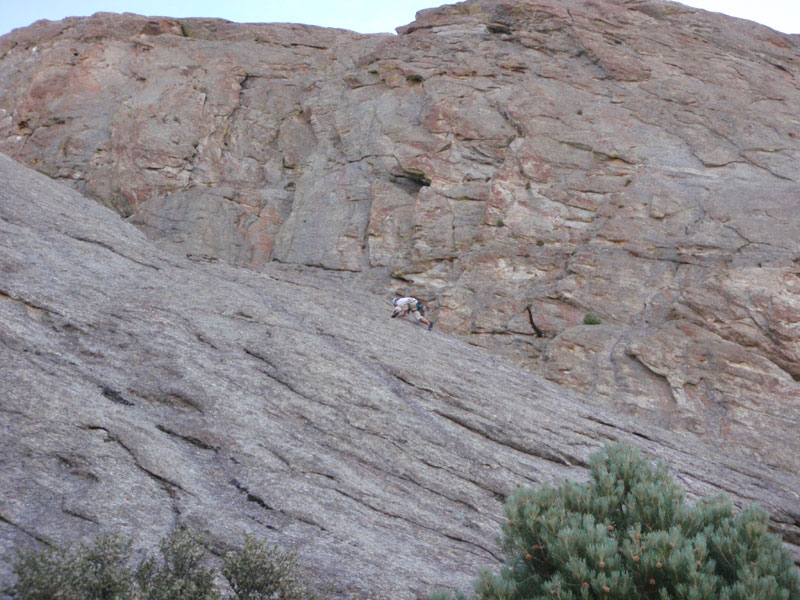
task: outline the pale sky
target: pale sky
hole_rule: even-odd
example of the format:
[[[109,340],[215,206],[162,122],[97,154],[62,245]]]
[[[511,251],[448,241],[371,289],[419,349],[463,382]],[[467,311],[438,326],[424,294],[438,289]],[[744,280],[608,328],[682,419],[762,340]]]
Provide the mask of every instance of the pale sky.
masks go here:
[[[417,10],[447,4],[446,0],[231,0],[226,2],[217,0],[0,0],[0,36],[17,27],[24,27],[40,19],[59,20],[69,16],[88,16],[99,11],[123,13],[128,12],[151,16],[192,17],[216,17],[238,22],[290,22],[349,29],[363,33],[394,32],[394,28],[412,22]],[[800,34],[800,0],[687,0],[683,4],[759,22],[779,31]]]

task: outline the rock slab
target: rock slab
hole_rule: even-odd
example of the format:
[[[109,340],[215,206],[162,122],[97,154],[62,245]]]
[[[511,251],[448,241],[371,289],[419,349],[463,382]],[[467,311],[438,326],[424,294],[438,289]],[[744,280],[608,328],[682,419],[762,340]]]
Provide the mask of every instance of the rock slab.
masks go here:
[[[800,158],[800,40],[755,24],[658,0],[524,0],[471,0],[422,12],[396,35],[370,35],[298,25],[241,25],[223,21],[108,14],[36,24],[0,38],[0,150],[118,210],[160,244],[184,255],[214,258],[255,267],[271,261],[374,274],[376,290],[416,294],[429,302],[439,326],[558,383],[670,430],[687,431],[771,465],[799,471],[800,383],[800,224],[796,166]],[[582,325],[589,314],[603,324],[592,328]]]
[[[585,478],[587,457],[609,440],[629,440],[650,456],[665,458],[692,498],[727,491],[739,505],[758,502],[773,515],[772,525],[800,557],[800,482],[796,473],[714,448],[696,434],[671,432],[596,406],[595,402],[511,365],[453,335],[389,317],[389,304],[359,275],[272,264],[257,272],[204,258],[185,258],[156,247],[135,226],[75,191],[0,155],[0,324],[0,589],[10,583],[15,549],[85,539],[112,528],[133,536],[138,548],[152,548],[164,533],[179,524],[209,531],[217,554],[239,545],[246,533],[296,550],[308,577],[338,597],[420,599],[436,586],[467,588],[479,568],[497,565],[501,555],[496,543],[504,498],[516,485]],[[356,289],[364,312],[355,316],[341,301]]]

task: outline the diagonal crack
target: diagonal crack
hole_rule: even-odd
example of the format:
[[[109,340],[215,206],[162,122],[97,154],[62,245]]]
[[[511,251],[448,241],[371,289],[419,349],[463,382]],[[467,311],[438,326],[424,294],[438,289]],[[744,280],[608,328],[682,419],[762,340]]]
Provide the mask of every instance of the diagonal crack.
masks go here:
[[[308,518],[298,514],[288,512],[282,509],[276,509],[269,505],[259,496],[254,493],[246,486],[234,478],[228,482],[240,492],[246,495],[247,501],[256,504],[265,510],[270,511],[274,511],[289,518],[312,526],[319,529],[324,532],[329,531],[324,526]]]
[[[397,519],[410,524],[414,527],[423,529],[445,537],[480,549],[491,556],[498,561],[502,561],[502,557],[498,556],[493,550],[474,541],[468,540],[420,522],[398,514],[379,508],[360,499],[337,488],[330,488],[335,492],[377,513],[393,519]]]
[[[5,523],[10,526],[20,531],[26,535],[47,546],[52,546],[52,543],[43,537],[31,531],[29,531],[20,525],[14,522],[10,519],[1,514],[0,515],[0,523]]]
[[[550,449],[543,449],[523,446],[523,445],[502,435],[491,435],[485,430],[473,424],[462,418],[452,414],[448,414],[434,408],[434,413],[461,427],[466,429],[486,439],[491,442],[502,445],[527,455],[553,462],[569,467],[576,466],[588,467],[589,465],[582,459],[573,456],[567,457]]]
[[[160,270],[160,267],[135,259],[120,252],[108,243],[82,236],[65,233],[66,236],[81,242],[92,244],[96,245],[137,264],[156,270]]]
[[[135,466],[145,473],[157,483],[173,501],[173,509],[176,513],[180,512],[174,504],[177,499],[177,489],[190,495],[194,495],[177,483],[147,468],[141,464],[139,459],[133,451],[117,436],[104,427],[95,425],[84,425],[80,428],[90,430],[99,430],[105,432],[106,437],[106,441],[115,442],[132,457]]]
[[[211,450],[215,452],[218,452],[220,448],[218,446],[214,446],[203,441],[196,437],[180,434],[160,424],[156,424],[156,429],[170,436],[174,437],[199,448],[206,450]]]

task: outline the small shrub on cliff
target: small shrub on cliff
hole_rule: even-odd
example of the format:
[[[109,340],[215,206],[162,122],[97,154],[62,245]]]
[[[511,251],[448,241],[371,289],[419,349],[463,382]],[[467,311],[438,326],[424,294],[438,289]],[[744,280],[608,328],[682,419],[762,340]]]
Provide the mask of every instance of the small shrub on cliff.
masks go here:
[[[82,597],[103,600],[129,599],[133,596],[134,580],[130,566],[132,542],[117,533],[112,533],[97,537],[93,545],[81,547],[79,573],[84,593]]]
[[[69,546],[48,548],[41,551],[29,551],[20,554],[13,568],[17,578],[16,584],[7,592],[12,598],[22,600],[128,600],[135,597],[134,577],[130,567],[131,551],[131,542],[117,534],[107,534],[96,539],[92,545],[80,545],[77,549]]]
[[[132,558],[132,541],[116,533],[100,536],[90,545],[54,547],[20,553],[13,567],[18,582],[6,592],[13,600],[218,600],[220,595],[215,588],[214,581],[219,572],[207,566],[206,540],[197,532],[178,528],[160,542],[160,556],[146,558],[134,566]],[[241,550],[228,553],[223,560],[222,572],[238,600],[322,600],[308,591],[306,582],[299,576],[295,564],[295,555],[266,545],[249,536]]]
[[[48,548],[41,551],[28,551],[19,555],[13,569],[17,578],[16,585],[4,591],[12,598],[20,600],[49,600],[53,598],[63,598],[67,600],[78,597],[80,593],[80,583],[78,578],[77,555],[68,548],[64,549]]]
[[[268,547],[254,538],[248,536],[241,551],[228,553],[225,557],[222,570],[238,600],[312,600],[313,596],[307,590],[307,586],[297,573],[294,554],[285,552],[276,547]]]
[[[600,319],[592,314],[591,313],[587,313],[584,318],[583,323],[585,325],[597,325],[601,324],[601,319]]]
[[[179,528],[162,540],[160,547],[161,561],[151,557],[143,561],[138,568],[136,575],[143,598],[150,600],[215,600],[219,597],[214,588],[214,571],[205,565],[206,553],[203,537],[196,532]]]
[[[702,600],[800,600],[800,574],[778,536],[768,533],[768,516],[757,507],[749,507],[737,514],[729,500],[722,496],[687,504],[681,486],[670,478],[666,464],[649,465],[632,447],[615,443],[592,458],[590,483],[565,482],[561,487],[520,488],[507,499],[502,545],[507,557],[499,572],[484,571],[475,583],[476,596],[484,600],[671,599]],[[430,599],[445,600],[451,596],[440,592]]]

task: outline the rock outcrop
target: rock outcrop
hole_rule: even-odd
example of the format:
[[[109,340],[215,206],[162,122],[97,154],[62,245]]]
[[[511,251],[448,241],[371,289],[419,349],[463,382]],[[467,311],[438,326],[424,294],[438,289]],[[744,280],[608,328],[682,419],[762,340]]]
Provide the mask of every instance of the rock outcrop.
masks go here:
[[[473,0],[422,12],[396,35],[369,35],[297,25],[241,25],[218,20],[154,18],[107,14],[35,24],[0,38],[0,150],[125,215],[158,245],[197,261],[216,260],[253,267],[279,262],[353,274],[372,292],[409,291],[430,302],[439,329],[461,335],[495,355],[591,398],[595,406],[707,443],[764,469],[800,474],[800,230],[798,163],[800,156],[800,39],[758,25],[657,0],[524,0]],[[354,310],[369,320],[382,309],[365,303]],[[589,314],[601,324],[583,325]]]
[[[238,25],[222,21],[109,15],[41,23],[5,36],[0,44],[0,149],[129,216],[153,238],[188,254],[255,266],[272,260],[349,271],[382,268],[436,304],[439,324],[552,379],[671,429],[693,431],[779,466],[796,468],[798,445],[779,442],[798,427],[800,309],[798,187],[798,40],[750,23],[654,1],[590,3],[541,0],[517,4],[477,0],[423,12],[397,36],[371,35],[294,25]],[[587,312],[602,320],[600,328],[581,325]]]
[[[218,20],[153,18],[109,14],[37,24],[0,38],[0,150],[129,216],[153,239],[184,254],[255,266],[272,261],[375,274],[376,289],[407,288],[432,303],[439,326],[610,406],[673,430],[690,431],[765,462],[798,471],[800,415],[800,224],[796,165],[800,156],[800,40],[751,23],[660,1],[474,0],[423,12],[397,35],[365,35],[298,25],[241,25]],[[583,326],[587,313],[602,321],[600,326]]]
[[[673,432],[596,407],[594,401],[569,392],[500,360],[456,336],[390,318],[385,298],[367,292],[363,276],[292,266],[268,265],[258,272],[203,258],[186,259],[158,248],[112,211],[0,154],[0,363],[3,375],[0,408],[0,589],[10,582],[15,549],[88,537],[112,528],[134,536],[138,547],[150,546],[177,523],[209,531],[217,553],[241,543],[245,532],[296,550],[311,579],[340,597],[420,599],[436,585],[467,587],[480,567],[497,565],[502,499],[518,484],[585,478],[587,457],[608,440],[624,439],[667,461],[692,498],[725,490],[740,504],[758,502],[773,515],[773,527],[800,556],[800,481],[797,474],[716,449],[691,434]],[[342,302],[355,289],[363,306],[360,315]]]

